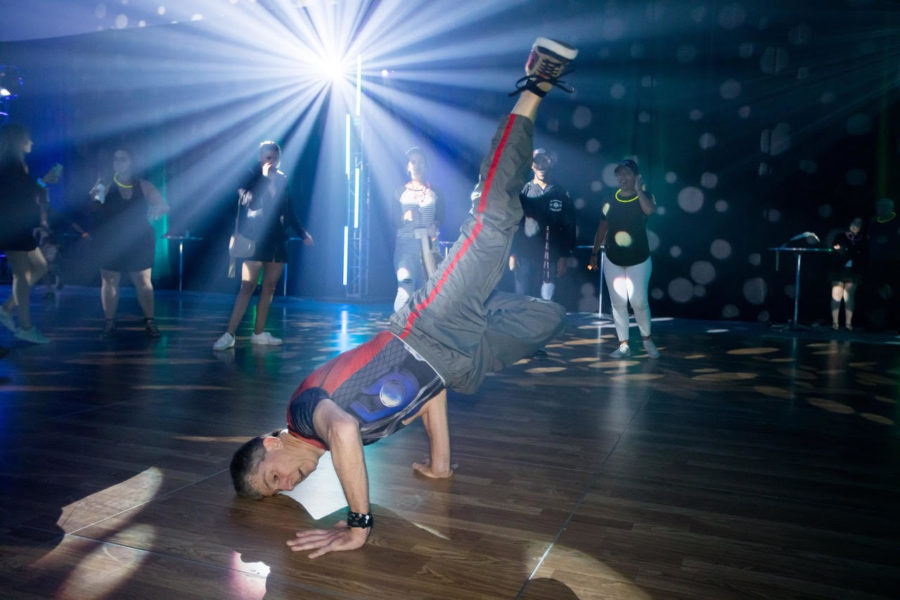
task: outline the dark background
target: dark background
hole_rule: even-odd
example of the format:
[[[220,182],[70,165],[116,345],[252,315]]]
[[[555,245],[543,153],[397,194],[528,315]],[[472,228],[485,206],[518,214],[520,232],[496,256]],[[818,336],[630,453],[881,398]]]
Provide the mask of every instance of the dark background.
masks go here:
[[[661,209],[649,222],[654,265],[650,288],[653,315],[785,322],[793,312],[793,256],[776,267],[769,249],[804,231],[813,231],[826,243],[855,216],[871,218],[877,198],[897,196],[900,137],[897,93],[900,71],[897,3],[888,2],[581,2],[547,1],[496,3],[480,18],[476,2],[427,2],[430,11],[445,9],[448,18],[430,33],[393,46],[366,65],[363,89],[371,88],[363,118],[371,180],[371,250],[368,300],[388,300],[394,293],[388,213],[391,191],[404,181],[402,149],[417,143],[432,153],[432,181],[449,203],[442,238],[451,240],[466,211],[469,191],[493,128],[487,124],[511,105],[507,95],[536,33],[567,40],[581,49],[571,77],[576,95],[551,94],[541,110],[534,142],[555,152],[559,159],[556,176],[577,202],[580,244],[591,244],[601,201],[615,190],[612,167],[623,156],[635,156]],[[98,14],[96,2],[68,2],[68,31],[55,19],[39,23],[32,13],[52,3],[2,3],[0,63],[16,66],[23,83],[10,107],[11,119],[29,125],[37,146],[29,164],[40,173],[58,160],[67,167],[63,181],[53,192],[54,206],[89,226],[87,190],[108,165],[114,145],[135,147],[148,176],[164,192],[172,208],[166,229],[205,238],[185,246],[187,289],[232,292],[236,283],[225,278],[224,248],[233,218],[236,182],[254,160],[256,143],[273,136],[285,146],[283,169],[291,174],[295,211],[318,241],[311,250],[294,243],[288,293],[321,298],[343,298],[340,273],[346,201],[341,175],[343,113],[330,109],[339,90],[327,87],[303,104],[266,103],[282,73],[265,74],[267,39],[230,37],[227,7],[196,22],[173,23],[147,17],[146,27],[132,27],[141,14],[117,28],[114,12],[141,11],[142,1]],[[807,321],[827,318],[829,292],[824,256],[805,257],[800,310]],[[582,249],[572,262],[572,274],[557,292],[570,310],[597,310],[596,279],[584,269],[588,252]],[[88,248],[75,243],[69,252],[71,283],[98,283]],[[175,245],[161,242],[155,275],[158,287],[175,287]],[[362,2],[361,27],[392,16],[393,2]],[[399,20],[372,39],[396,42],[407,24]],[[258,8],[277,20],[286,8],[281,3],[260,2]],[[450,19],[469,10],[467,20]]]

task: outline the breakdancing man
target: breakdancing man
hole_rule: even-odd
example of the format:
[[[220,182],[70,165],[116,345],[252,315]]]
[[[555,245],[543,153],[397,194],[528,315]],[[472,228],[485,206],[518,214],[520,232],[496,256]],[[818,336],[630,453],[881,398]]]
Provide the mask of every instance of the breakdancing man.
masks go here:
[[[568,63],[578,54],[576,49],[551,39],[537,38],[525,66],[526,75],[517,82],[518,99],[510,114],[501,119],[472,195],[472,208],[453,247],[428,281],[391,317],[390,328],[367,342],[332,359],[307,377],[292,395],[287,413],[288,428],[250,440],[235,453],[230,469],[237,494],[256,499],[292,489],[316,468],[319,459],[328,449],[349,507],[348,518],[330,529],[301,531],[286,544],[294,551],[312,550],[311,559],[329,552],[357,549],[365,544],[373,524],[363,446],[391,434],[421,416],[430,441],[430,461],[412,467],[426,477],[445,478],[451,475],[445,388],[464,393],[475,393],[487,372],[496,371],[534,353],[563,328],[566,311],[552,302],[495,291],[507,263],[512,240],[523,214],[519,195],[532,162],[532,133],[537,110],[543,96],[555,86],[571,92],[559,79]]]

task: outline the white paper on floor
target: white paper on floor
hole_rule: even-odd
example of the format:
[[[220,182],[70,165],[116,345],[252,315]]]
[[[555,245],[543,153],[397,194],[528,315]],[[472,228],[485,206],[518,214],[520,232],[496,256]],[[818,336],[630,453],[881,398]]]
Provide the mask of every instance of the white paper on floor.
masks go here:
[[[326,451],[319,460],[317,468],[302,482],[289,491],[280,492],[291,498],[303,506],[313,519],[318,520],[330,514],[347,506],[346,498],[333,465],[331,453]]]

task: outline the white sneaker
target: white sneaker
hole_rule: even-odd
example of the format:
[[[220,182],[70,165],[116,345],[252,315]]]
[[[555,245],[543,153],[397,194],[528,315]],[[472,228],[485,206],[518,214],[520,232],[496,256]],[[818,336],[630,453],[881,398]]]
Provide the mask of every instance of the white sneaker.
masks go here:
[[[213,350],[225,350],[231,348],[235,345],[235,338],[231,333],[226,332],[215,342],[213,346]]]
[[[643,340],[643,346],[649,357],[654,359],[660,357],[660,353],[657,347],[653,341],[649,339]]]
[[[609,356],[613,358],[623,358],[627,357],[631,355],[630,346],[626,343],[622,343],[616,350],[612,352]]]
[[[45,344],[50,342],[49,338],[40,333],[36,327],[25,330],[20,328],[16,329],[14,335],[18,338],[36,344]]]
[[[0,324],[8,328],[10,331],[15,332],[16,330],[16,326],[14,321],[12,315],[8,312],[0,305]]]
[[[263,332],[259,334],[252,334],[250,340],[252,344],[263,345],[279,345],[283,344],[282,339],[274,337],[267,332]]]

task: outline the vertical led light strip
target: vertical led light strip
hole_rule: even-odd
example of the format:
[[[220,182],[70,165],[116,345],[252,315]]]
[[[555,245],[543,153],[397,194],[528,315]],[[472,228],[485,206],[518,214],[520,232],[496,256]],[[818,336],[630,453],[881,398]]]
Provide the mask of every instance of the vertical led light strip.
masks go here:
[[[348,279],[348,259],[349,237],[349,227],[345,225],[344,230],[343,260],[343,285],[347,287]]]
[[[350,178],[351,148],[351,114],[347,112],[345,122],[346,127],[345,138],[345,172],[348,182]]]
[[[354,229],[359,229],[359,211],[360,189],[360,168],[356,166],[355,173],[354,204]]]
[[[361,69],[362,59],[360,54],[357,58],[356,87],[356,115],[360,117],[361,105]]]

